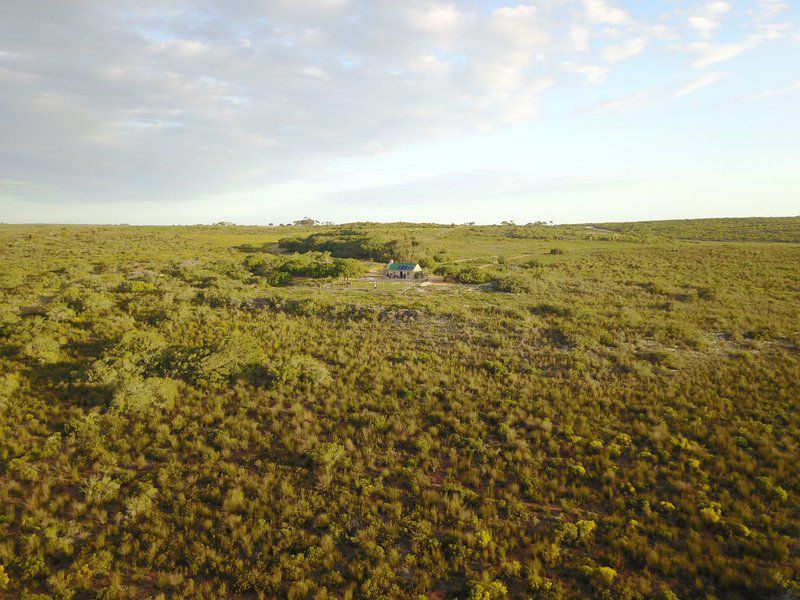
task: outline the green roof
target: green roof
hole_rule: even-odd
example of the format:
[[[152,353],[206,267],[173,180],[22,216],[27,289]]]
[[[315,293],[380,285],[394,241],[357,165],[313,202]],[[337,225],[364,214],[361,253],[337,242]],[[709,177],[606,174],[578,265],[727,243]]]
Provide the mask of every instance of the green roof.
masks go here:
[[[403,262],[395,262],[387,265],[388,270],[409,271],[413,270],[417,265],[419,263]]]

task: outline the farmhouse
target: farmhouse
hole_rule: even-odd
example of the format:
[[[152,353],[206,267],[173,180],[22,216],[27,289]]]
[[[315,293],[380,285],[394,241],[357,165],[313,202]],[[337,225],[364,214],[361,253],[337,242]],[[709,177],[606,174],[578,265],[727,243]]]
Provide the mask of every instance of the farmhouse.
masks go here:
[[[424,274],[422,269],[418,263],[408,262],[394,262],[394,260],[390,260],[386,266],[384,272],[385,277],[404,279],[420,279],[424,277]]]

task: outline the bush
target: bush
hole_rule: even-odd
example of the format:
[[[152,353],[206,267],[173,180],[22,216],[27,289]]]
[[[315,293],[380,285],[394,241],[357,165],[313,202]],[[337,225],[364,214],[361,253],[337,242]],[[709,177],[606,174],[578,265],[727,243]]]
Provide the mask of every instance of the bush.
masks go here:
[[[475,582],[470,585],[469,594],[468,596],[469,600],[493,600],[505,598],[508,592],[506,586],[502,583],[498,581],[492,581],[487,583],[481,582]]]
[[[610,586],[613,582],[617,575],[617,572],[613,569],[607,566],[603,566],[595,569],[594,573],[595,579],[599,581],[606,586]]]
[[[154,499],[157,494],[157,490],[153,486],[147,485],[140,493],[129,498],[125,503],[127,517],[134,520],[149,514],[153,508],[154,504]]]
[[[293,276],[302,276],[316,279],[331,278],[351,278],[359,276],[364,270],[363,265],[360,261],[347,258],[332,258],[330,254],[326,252],[294,253],[290,256],[260,256],[250,255],[244,259],[243,264],[252,274],[263,277],[269,285],[278,287],[291,284]]]
[[[386,262],[391,259],[400,260],[412,260],[414,255],[420,253],[415,248],[413,241],[407,238],[386,238],[381,236],[368,234],[362,231],[350,229],[340,231],[334,234],[326,233],[316,233],[304,238],[284,238],[279,241],[279,247],[287,251],[304,253],[319,252],[326,252],[337,258],[365,259],[380,262]]]
[[[498,291],[510,293],[530,293],[533,289],[533,287],[529,281],[522,277],[514,275],[500,275],[495,282],[495,286]]]
[[[232,488],[227,491],[223,504],[224,508],[229,511],[236,512],[242,510],[246,504],[246,498],[242,489],[237,487],[238,488]]]
[[[89,381],[100,385],[111,386],[116,385],[124,379],[132,377],[143,377],[154,374],[158,371],[166,345],[162,337],[154,332],[144,331],[133,331],[124,334],[119,342],[104,352],[102,358],[94,363],[88,376]]]
[[[503,363],[496,361],[490,360],[485,362],[483,366],[487,371],[493,375],[504,375],[508,373],[508,369]]]
[[[55,363],[60,359],[61,353],[61,343],[57,340],[51,337],[44,335],[39,335],[23,346],[23,354],[28,358],[42,364]]]
[[[0,310],[0,339],[10,337],[14,332],[19,321],[19,317],[15,314],[9,311],[4,310]]]
[[[320,361],[308,355],[294,355],[283,363],[283,364],[278,370],[278,378],[282,383],[291,385],[301,382],[306,382],[315,385],[320,385],[327,384],[331,379],[329,371],[326,365]]]
[[[721,519],[721,513],[718,507],[711,506],[700,509],[700,514],[704,521],[709,524],[714,524],[718,523]]]
[[[221,383],[229,380],[243,373],[248,366],[261,366],[265,359],[264,354],[257,340],[250,335],[236,331],[229,336],[210,353],[201,359],[196,367],[196,376],[199,381],[211,383]]]
[[[483,549],[488,547],[492,539],[491,533],[487,530],[479,530],[476,534],[476,542],[479,548]]]
[[[610,587],[617,576],[617,572],[612,568],[605,566],[598,567],[584,566],[580,568],[580,569],[583,574],[596,585],[602,587]]]
[[[423,269],[433,271],[437,268],[437,262],[433,257],[426,256],[419,259],[419,264]]]
[[[100,476],[94,475],[88,479],[82,487],[87,503],[92,504],[103,504],[109,502],[117,497],[120,489],[120,483],[112,479],[107,475]]]
[[[281,287],[291,285],[293,279],[291,274],[285,272],[279,271],[275,271],[264,274],[265,282],[269,285],[273,287]]]
[[[319,469],[325,472],[329,472],[346,457],[346,452],[344,447],[337,443],[323,443],[313,449],[311,453],[312,459]]]
[[[134,415],[144,413],[150,406],[163,406],[173,400],[177,393],[177,382],[170,379],[129,377],[120,381],[117,386],[112,398],[110,408],[116,412]]]
[[[126,281],[120,284],[118,288],[118,292],[139,294],[146,293],[151,293],[157,290],[155,284],[146,281],[132,280],[130,281]]]
[[[578,536],[581,541],[585,543],[589,540],[594,533],[597,526],[595,520],[578,520],[576,524],[578,531]]]
[[[18,374],[14,373],[0,376],[0,407],[7,403],[16,390],[19,388],[20,378]]]

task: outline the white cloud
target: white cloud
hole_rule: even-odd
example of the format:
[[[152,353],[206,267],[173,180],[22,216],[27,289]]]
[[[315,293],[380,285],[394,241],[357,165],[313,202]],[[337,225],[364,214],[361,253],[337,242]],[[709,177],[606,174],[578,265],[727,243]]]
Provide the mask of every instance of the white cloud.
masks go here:
[[[628,24],[632,22],[630,15],[623,9],[616,5],[613,1],[605,0],[582,0],[582,2],[587,20],[593,24],[624,25]]]
[[[731,8],[727,2],[716,0],[695,7],[688,20],[690,25],[704,39],[677,46],[681,51],[696,55],[690,64],[692,68],[707,68],[723,62],[729,61],[765,43],[789,37],[795,25],[787,22],[771,22],[771,18],[780,14],[782,10],[780,2],[759,2],[757,8],[745,12],[753,19],[747,24],[751,32],[738,40],[724,43],[717,43],[710,41],[713,34],[721,25],[721,19]]]
[[[540,46],[550,41],[551,37],[547,24],[540,16],[538,10],[532,6],[520,5],[516,7],[501,7],[493,11],[486,20],[484,30],[494,41],[501,41],[508,45],[527,47],[534,46]]]
[[[614,63],[630,59],[643,53],[647,44],[647,40],[642,37],[637,37],[618,44],[607,46],[602,50],[601,55],[603,59],[610,63]]]
[[[691,63],[692,68],[705,68],[733,59],[752,47],[753,45],[751,41],[744,41],[744,42],[725,44],[715,44],[708,42],[698,42],[692,43],[686,46],[686,50],[696,56]]]
[[[722,18],[730,11],[732,7],[729,3],[722,0],[711,0],[699,5],[690,10],[687,20],[688,24],[704,38],[710,38],[715,31],[720,27]]]
[[[793,93],[800,92],[800,79],[786,86],[775,88],[767,88],[757,93],[744,96],[739,99],[738,102],[749,101],[756,101],[788,95]]]
[[[759,20],[768,20],[773,19],[785,13],[789,10],[789,4],[780,0],[758,0],[755,8],[748,11],[750,15]]]
[[[449,4],[435,4],[411,8],[408,13],[408,20],[412,27],[421,32],[432,35],[436,39],[447,40],[462,30],[465,25],[465,15],[454,6]]]
[[[609,71],[609,68],[604,66],[590,65],[566,62],[562,65],[562,69],[566,72],[573,74],[584,76],[589,83],[595,85],[601,84],[607,80]]]
[[[679,101],[720,81],[729,76],[730,72],[715,72],[706,74],[689,81],[651,87],[626,96],[601,102],[580,112],[584,114],[607,113],[624,113],[636,111],[665,104],[671,104],[675,101]]]
[[[588,50],[592,32],[590,28],[580,24],[574,24],[570,26],[568,36],[569,36],[569,40],[573,45],[576,50]]]
[[[597,104],[582,111],[582,113],[587,114],[615,112],[632,112],[653,105],[658,101],[658,97],[651,88],[623,97],[602,102]]]
[[[683,98],[712,85],[728,77],[731,74],[727,72],[712,72],[699,77],[679,88],[672,96],[674,99]]]

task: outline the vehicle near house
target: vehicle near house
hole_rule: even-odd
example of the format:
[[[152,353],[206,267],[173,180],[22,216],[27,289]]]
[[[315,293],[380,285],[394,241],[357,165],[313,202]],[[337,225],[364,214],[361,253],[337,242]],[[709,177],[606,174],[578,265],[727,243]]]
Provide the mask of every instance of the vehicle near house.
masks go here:
[[[419,264],[415,262],[396,262],[391,259],[384,269],[384,275],[389,278],[408,279],[413,279],[417,280],[422,279],[425,277],[423,270]]]

